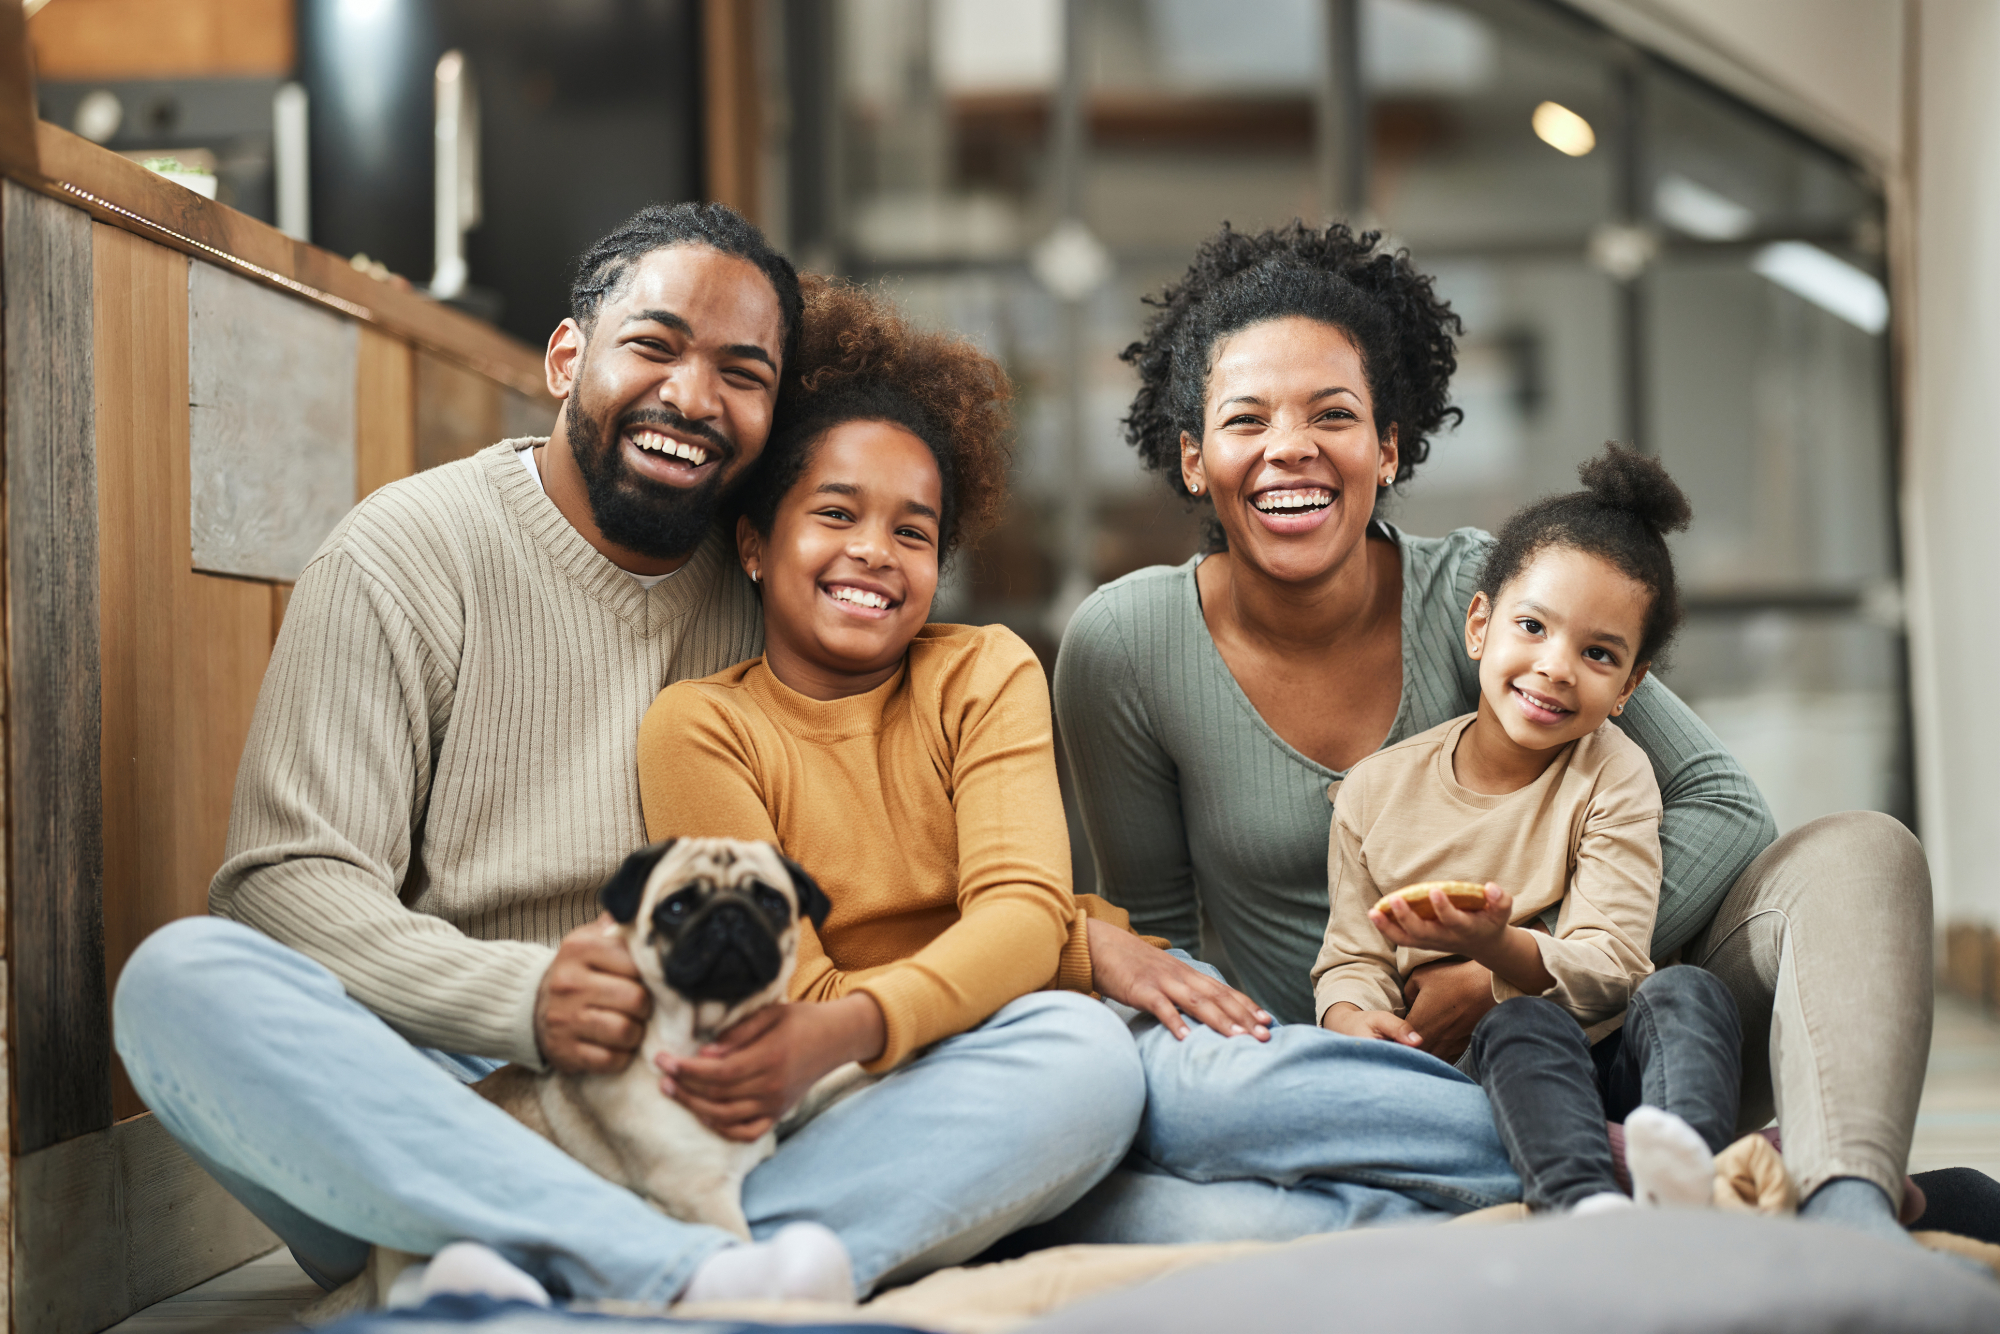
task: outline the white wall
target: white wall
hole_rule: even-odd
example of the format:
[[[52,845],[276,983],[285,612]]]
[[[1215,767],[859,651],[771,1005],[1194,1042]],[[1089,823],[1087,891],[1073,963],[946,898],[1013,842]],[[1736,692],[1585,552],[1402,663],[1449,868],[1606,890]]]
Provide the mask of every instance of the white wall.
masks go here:
[[[1816,109],[1887,160],[1895,155],[1901,138],[1901,62],[1904,16],[1901,0],[1645,0],[1649,8],[1679,20],[1687,30],[1731,51],[1743,62]]]
[[[2000,406],[2000,243],[2000,0],[1568,0],[1572,4],[1800,126],[1842,142],[1880,174],[1889,197],[1903,420],[1901,505],[1916,733],[1919,823],[1937,886],[1938,920],[2000,921],[2000,704],[1991,698],[2000,667]]]
[[[1564,0],[1634,40],[1856,156],[1886,177],[1894,167],[1902,145],[1905,0]]]
[[[1990,0],[1922,0],[1916,12],[1917,94],[1908,153],[1912,254],[1899,289],[1909,330],[1903,511],[1910,582],[1923,832],[1939,890],[1939,918],[2000,923],[2000,851],[1993,838],[2000,813],[2000,709],[1992,695],[2000,666],[2000,490],[2000,430],[1994,386],[2000,383],[2000,80],[2000,5]]]

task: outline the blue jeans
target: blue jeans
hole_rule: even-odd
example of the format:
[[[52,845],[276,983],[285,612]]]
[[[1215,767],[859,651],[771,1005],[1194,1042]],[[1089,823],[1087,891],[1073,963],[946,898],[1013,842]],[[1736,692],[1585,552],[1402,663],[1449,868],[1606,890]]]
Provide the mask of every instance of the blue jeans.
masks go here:
[[[1268,1044],[1244,1036],[1224,1037],[1191,1020],[1187,1039],[1178,1040],[1151,1016],[1113,1005],[1130,1026],[1147,1074],[1147,1109],[1128,1161],[1061,1218],[1032,1234],[1036,1243],[1279,1240],[1373,1224],[1431,1220],[1521,1198],[1521,1186],[1501,1144],[1486,1095],[1474,1081],[1434,1056],[1386,1041],[1359,1039],[1304,1025],[1274,1026]],[[1173,953],[1216,977],[1213,968]]]
[[[1684,964],[1663,969],[1644,979],[1634,991],[1623,1026],[1592,1045],[1574,1015],[1544,996],[1517,996],[1495,1007],[1478,1022],[1461,1066],[1488,1091],[1501,1136],[1524,1182],[1526,1203],[1536,1210],[1567,1209],[1596,1194],[1619,1192],[1605,1121],[1622,1122],[1642,1102],[1676,1114],[1700,1135],[1712,1152],[1719,1152],[1735,1137],[1741,1082],[1741,1026],[1735,1001],[1723,980],[1700,968]]]
[[[483,1241],[560,1295],[666,1302],[680,1292],[702,1259],[733,1240],[718,1229],[676,1222],[591,1172],[464,1086],[498,1063],[418,1049],[350,997],[327,968],[249,928],[216,918],[190,918],[162,928],[133,954],[113,1002],[117,1047],[136,1088],[163,1124],[202,1166],[281,1236],[310,1275],[330,1287],[360,1272],[371,1243],[426,1255],[457,1239]],[[1016,999],[979,1027],[947,1040],[804,1126],[746,1180],[743,1202],[755,1236],[802,1219],[832,1227],[849,1249],[858,1291],[966,1260],[1012,1230],[1050,1219],[1088,1192],[1124,1155],[1143,1110],[1142,1067],[1118,1018],[1085,996],[1050,991]]]

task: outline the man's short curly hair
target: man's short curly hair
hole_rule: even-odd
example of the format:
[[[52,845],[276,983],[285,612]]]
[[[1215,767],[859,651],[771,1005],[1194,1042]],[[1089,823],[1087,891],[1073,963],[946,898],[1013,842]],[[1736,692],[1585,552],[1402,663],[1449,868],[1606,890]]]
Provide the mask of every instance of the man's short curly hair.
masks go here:
[[[702,245],[745,260],[759,268],[770,282],[780,306],[783,339],[782,364],[788,373],[794,360],[801,319],[801,283],[792,263],[769,244],[760,230],[726,205],[712,202],[686,202],[670,205],[650,205],[640,210],[580,256],[570,290],[571,315],[588,335],[592,330],[604,300],[616,292],[639,259],[653,251],[679,245]]]
[[[780,503],[804,473],[819,442],[833,429],[852,421],[880,421],[902,426],[923,441],[935,457],[941,476],[940,559],[984,533],[997,517],[1005,499],[1010,461],[1007,407],[1012,387],[1000,365],[968,340],[916,329],[883,297],[837,279],[805,274],[801,280],[804,312],[797,356],[798,380],[779,405],[777,418],[754,473],[738,493],[742,512],[759,532],[769,535]]]
[[[1185,276],[1145,302],[1156,308],[1141,337],[1120,355],[1139,371],[1141,385],[1125,421],[1126,435],[1147,468],[1164,473],[1175,490],[1187,494],[1179,468],[1181,432],[1201,440],[1208,379],[1219,340],[1252,325],[1296,315],[1320,321],[1343,331],[1360,352],[1379,432],[1398,427],[1397,483],[1407,480],[1427,457],[1430,437],[1463,414],[1447,401],[1462,321],[1433,291],[1433,280],[1412,268],[1407,251],[1383,250],[1380,232],[1355,233],[1344,222],[1317,229],[1296,221],[1282,228],[1246,235],[1226,224],[1201,245]]]

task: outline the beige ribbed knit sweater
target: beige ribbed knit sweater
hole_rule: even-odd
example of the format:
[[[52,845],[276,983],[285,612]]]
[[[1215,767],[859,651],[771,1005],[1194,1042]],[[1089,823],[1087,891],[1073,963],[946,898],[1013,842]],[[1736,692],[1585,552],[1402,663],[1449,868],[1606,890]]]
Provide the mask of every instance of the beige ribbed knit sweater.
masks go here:
[[[210,887],[211,911],[257,928],[328,966],[352,995],[416,1044],[540,1065],[533,1029],[534,997],[557,940],[598,912],[594,893],[627,853],[646,842],[637,778],[638,726],[660,689],[762,653],[762,629],[753,592],[719,530],[671,577],[647,591],[588,545],[514,456],[533,441],[509,441],[376,491],[342,521],[298,581],[263,685],[235,789],[225,862]]]

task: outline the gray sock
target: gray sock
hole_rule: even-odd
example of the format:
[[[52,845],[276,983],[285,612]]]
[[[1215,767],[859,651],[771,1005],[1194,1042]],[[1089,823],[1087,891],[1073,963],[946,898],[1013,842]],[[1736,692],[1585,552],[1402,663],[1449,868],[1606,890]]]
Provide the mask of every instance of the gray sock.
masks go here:
[[[1898,1223],[1894,1206],[1885,1192],[1873,1182],[1860,1177],[1838,1177],[1828,1181],[1818,1188],[1799,1210],[1800,1217],[1815,1222],[1832,1224],[1883,1237],[1909,1240],[1909,1233]]]

